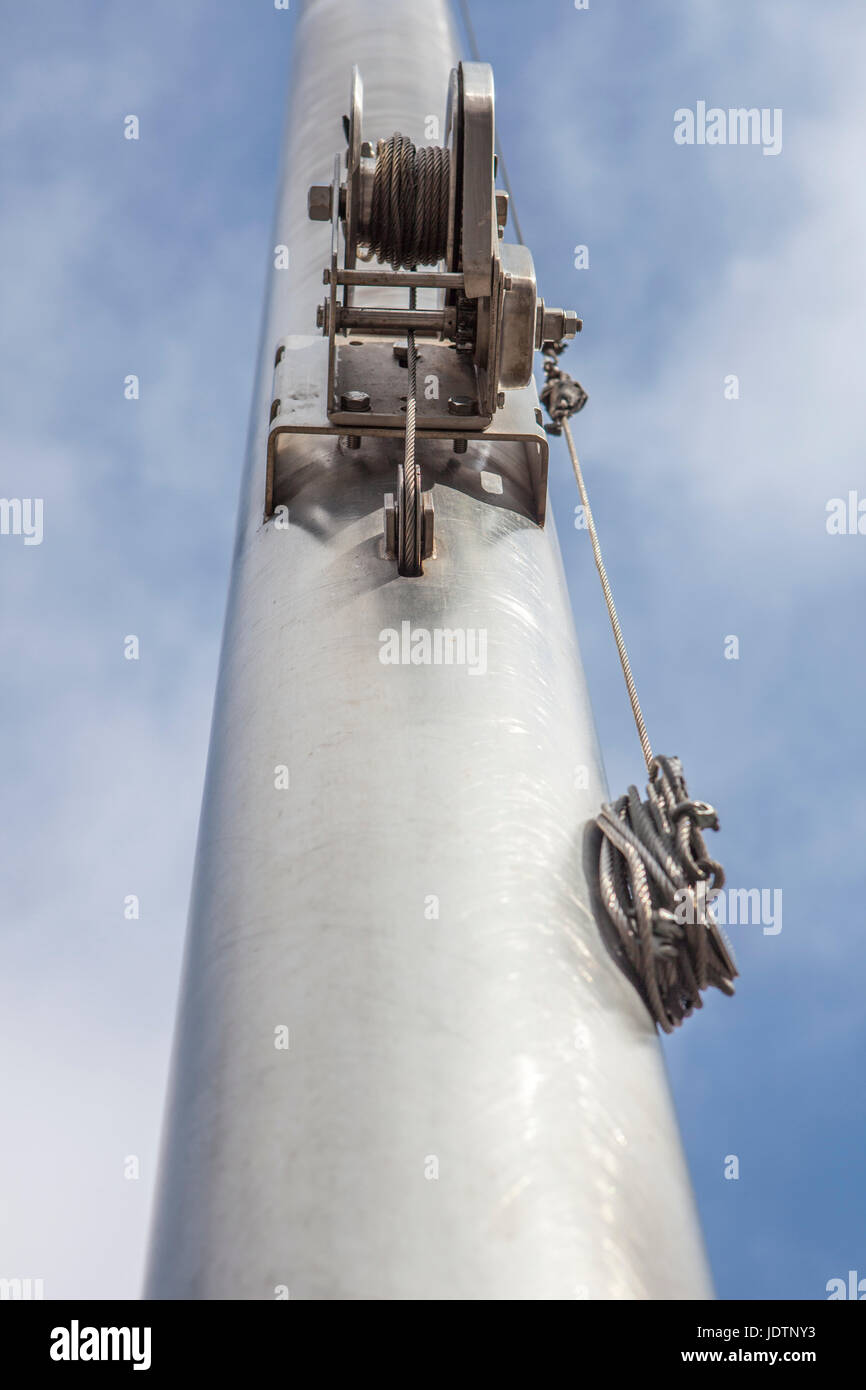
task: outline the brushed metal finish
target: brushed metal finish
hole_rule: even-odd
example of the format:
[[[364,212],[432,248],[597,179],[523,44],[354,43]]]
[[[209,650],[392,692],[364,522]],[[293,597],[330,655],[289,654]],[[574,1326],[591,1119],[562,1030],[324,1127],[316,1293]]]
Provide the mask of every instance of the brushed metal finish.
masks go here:
[[[262,521],[273,349],[283,334],[311,332],[328,252],[328,228],[307,220],[307,188],[328,176],[355,61],[364,75],[370,131],[423,137],[424,116],[442,111],[455,48],[445,0],[307,0],[297,22],[283,181],[274,241],[290,245],[291,271],[271,273],[206,781],[146,1294],[159,1298],[273,1299],[282,1287],[297,1299],[697,1298],[710,1296],[706,1268],[659,1046],[645,1008],[606,955],[591,917],[581,865],[581,828],[606,793],[553,524],[543,530],[505,504],[514,483],[489,446],[477,494],[437,477],[435,556],[422,579],[401,579],[381,553],[383,493],[394,487],[394,467],[374,439],[358,454],[332,439],[315,439],[293,490],[288,530]],[[383,665],[382,632],[463,628],[475,665]],[[288,1027],[289,1050],[275,1048],[275,1028]],[[288,767],[289,789],[275,788],[275,768]]]

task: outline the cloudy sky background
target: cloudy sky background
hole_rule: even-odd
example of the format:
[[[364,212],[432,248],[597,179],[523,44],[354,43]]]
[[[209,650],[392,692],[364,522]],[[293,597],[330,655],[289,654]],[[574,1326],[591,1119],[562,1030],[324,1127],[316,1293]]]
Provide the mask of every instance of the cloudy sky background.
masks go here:
[[[658,748],[682,754],[693,792],[719,806],[724,830],[714,842],[734,886],[783,890],[783,931],[730,928],[743,976],[735,1002],[713,999],[665,1048],[719,1296],[822,1298],[828,1279],[866,1268],[862,1175],[864,1136],[863,712],[866,706],[863,618],[866,536],[827,535],[826,502],[866,488],[864,86],[866,11],[854,0],[658,0],[524,5],[521,0],[472,0],[480,48],[496,69],[499,123],[523,227],[548,301],[577,306],[586,328],[569,361],[592,397],[576,430],[651,732]],[[138,1296],[262,297],[293,19],[264,0],[151,0],[142,5],[33,0],[4,8],[0,84],[4,204],[0,227],[0,495],[45,498],[44,544],[0,536],[2,879],[0,1276],[43,1277],[47,1296]],[[640,758],[585,534],[571,525],[576,496],[564,451],[554,453],[552,496],[612,790],[640,777]],[[771,159],[758,148],[675,146],[673,112],[696,104],[783,108],[783,152]],[[125,634],[140,636],[141,661],[123,660]],[[123,117],[140,116],[141,141],[123,140]],[[123,400],[127,373],[140,375],[142,400]],[[140,896],[141,920],[124,921],[123,898]],[[723,1179],[725,1155],[739,1156],[740,1180]],[[139,1156],[141,1180],[124,1180],[125,1156]],[[574,270],[575,245],[589,246],[590,268]],[[739,376],[740,400],[724,400],[727,374]],[[739,637],[740,660],[724,659],[726,636]]]

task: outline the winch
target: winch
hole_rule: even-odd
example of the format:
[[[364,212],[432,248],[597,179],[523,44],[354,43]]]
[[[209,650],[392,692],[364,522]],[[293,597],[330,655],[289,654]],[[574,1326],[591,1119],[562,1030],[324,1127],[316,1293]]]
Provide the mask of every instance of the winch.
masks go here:
[[[575,312],[548,308],[538,296],[533,259],[525,246],[504,241],[509,196],[497,189],[493,73],[487,63],[461,63],[450,75],[444,146],[419,146],[398,132],[373,144],[363,137],[363,84],[357,68],[353,69],[344,158],[336,155],[332,182],[309,189],[309,217],[331,223],[331,254],[323,275],[326,294],[316,316],[322,343],[289,336],[277,346],[269,438],[266,516],[274,510],[274,475],[291,462],[294,435],[339,434],[353,450],[368,436],[397,436],[406,440],[395,493],[386,495],[384,513],[385,554],[397,560],[400,574],[419,575],[433,551],[433,497],[422,493],[419,454],[427,448],[465,453],[473,440],[516,442],[523,446],[535,521],[544,525],[548,448],[533,376],[534,351],[574,336],[582,326]],[[424,389],[418,392],[418,367],[422,368]]]

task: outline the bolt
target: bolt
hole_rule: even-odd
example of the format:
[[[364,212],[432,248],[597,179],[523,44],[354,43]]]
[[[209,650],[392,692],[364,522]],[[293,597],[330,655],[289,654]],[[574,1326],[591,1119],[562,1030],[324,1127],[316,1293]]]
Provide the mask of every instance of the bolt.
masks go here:
[[[348,436],[346,440],[347,448],[351,450],[356,450],[361,448],[361,436]]]
[[[468,447],[468,440],[465,438],[455,438],[453,442],[453,452],[456,454],[466,454]]]
[[[354,413],[362,413],[370,410],[371,402],[369,394],[364,391],[353,390],[341,394],[341,410]]]
[[[318,328],[323,328],[324,324],[324,313],[325,315],[324,305],[320,305],[317,307],[316,322]]]
[[[323,285],[330,285],[331,274],[330,269],[326,267],[323,272]]]
[[[499,391],[497,397],[497,408],[501,409],[505,406],[506,400],[506,395],[504,391]]]
[[[536,347],[540,347],[543,342],[559,342],[564,339],[573,337],[582,329],[582,322],[574,311],[547,308],[543,300],[538,300],[536,323]]]
[[[513,287],[513,275],[510,273],[506,273],[504,280],[504,287],[506,291],[511,291]]]
[[[448,410],[452,415],[463,416],[470,416],[476,413],[476,402],[473,398],[466,396],[451,396],[448,401]]]

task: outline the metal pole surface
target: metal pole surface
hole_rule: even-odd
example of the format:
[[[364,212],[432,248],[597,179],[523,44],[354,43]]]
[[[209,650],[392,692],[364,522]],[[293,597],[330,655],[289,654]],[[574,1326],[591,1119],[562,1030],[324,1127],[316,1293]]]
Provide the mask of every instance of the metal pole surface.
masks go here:
[[[658,1040],[645,1007],[605,952],[590,910],[581,861],[582,828],[607,795],[552,518],[542,531],[520,510],[526,485],[490,446],[473,446],[455,474],[435,479],[437,553],[422,578],[401,578],[381,551],[383,493],[394,488],[394,455],[378,439],[353,452],[335,440],[317,441],[293,487],[287,529],[262,520],[274,343],[285,333],[314,334],[330,229],[306,219],[307,186],[330,178],[355,62],[366,84],[365,130],[374,138],[399,130],[422,144],[428,114],[443,116],[448,74],[458,55],[446,0],[307,0],[297,20],[275,241],[290,247],[290,269],[271,272],[208,763],[147,1284],[151,1298],[454,1299],[694,1298],[712,1296]],[[468,644],[463,664],[383,664],[387,630],[402,638],[408,632],[462,631]]]

